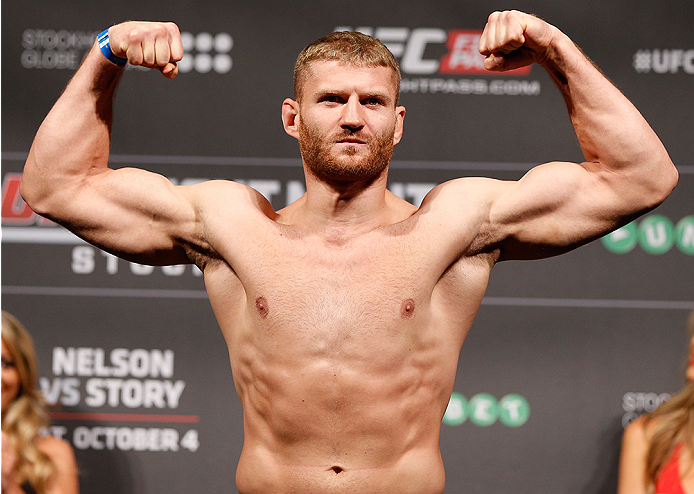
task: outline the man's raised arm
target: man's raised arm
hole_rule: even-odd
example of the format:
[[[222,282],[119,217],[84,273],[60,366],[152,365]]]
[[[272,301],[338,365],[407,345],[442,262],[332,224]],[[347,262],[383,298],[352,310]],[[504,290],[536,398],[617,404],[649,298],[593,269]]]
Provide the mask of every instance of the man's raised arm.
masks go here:
[[[129,168],[114,170],[108,168],[113,98],[127,59],[130,63],[160,70],[165,77],[172,78],[177,74],[176,62],[182,58],[183,51],[179,30],[174,23],[127,22],[112,27],[100,35],[78,70],[40,127],[31,148],[24,170],[21,192],[28,205],[38,213],[56,221],[92,243],[124,257],[153,264],[189,262],[185,254],[185,243],[199,240],[197,221],[190,188],[175,187],[162,176],[141,170]]]
[[[543,66],[552,77],[565,99],[570,117],[585,158],[582,164],[555,162],[535,167],[517,182],[501,182],[490,187],[491,193],[488,228],[481,237],[489,244],[481,248],[499,247],[501,259],[543,257],[566,251],[599,237],[655,207],[665,199],[677,183],[677,171],[658,137],[638,111],[627,99],[592,63],[566,35],[553,26],[534,16],[515,11],[492,13],[480,41],[480,52],[486,56],[485,67],[493,71],[509,70],[536,62]]]

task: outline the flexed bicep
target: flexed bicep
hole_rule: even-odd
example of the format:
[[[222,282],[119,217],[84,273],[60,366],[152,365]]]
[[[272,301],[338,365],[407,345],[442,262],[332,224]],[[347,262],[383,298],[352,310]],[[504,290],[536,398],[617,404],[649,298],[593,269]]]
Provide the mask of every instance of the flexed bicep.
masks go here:
[[[500,186],[490,207],[489,226],[501,252],[500,259],[535,259],[553,256],[569,251],[602,236],[629,221],[632,217],[615,184],[621,182],[608,171],[591,170],[591,163],[580,164],[564,162],[552,162],[535,167],[517,182],[507,182]]]
[[[143,170],[131,168],[114,169],[102,169],[78,181],[64,183],[62,192],[54,198],[61,206],[36,211],[65,226],[85,240],[120,257],[142,263],[160,265],[190,262],[186,254],[188,244],[203,244],[202,229],[195,207],[195,188],[175,186],[163,176]]]
[[[33,210],[61,224],[93,244],[127,259],[153,264],[187,263],[186,251],[190,248],[200,248],[203,241],[195,206],[194,188],[176,187],[164,177],[144,170],[108,168],[114,96],[127,58],[131,63],[159,69],[168,77],[176,76],[175,64],[183,55],[178,27],[170,23],[151,23],[129,22],[114,26],[101,33],[80,67],[39,128],[25,164],[21,190],[22,196]]]
[[[569,115],[585,160],[581,163],[556,162],[538,166],[517,182],[500,185],[493,198],[486,238],[499,243],[501,259],[546,257],[567,251],[592,240],[652,209],[664,201],[677,183],[678,173],[659,138],[634,106],[597,68],[569,38],[555,27],[534,16],[515,11],[492,13],[480,41],[480,52],[486,56],[485,67],[491,70],[509,70],[534,62],[539,63],[552,78],[566,102]]]

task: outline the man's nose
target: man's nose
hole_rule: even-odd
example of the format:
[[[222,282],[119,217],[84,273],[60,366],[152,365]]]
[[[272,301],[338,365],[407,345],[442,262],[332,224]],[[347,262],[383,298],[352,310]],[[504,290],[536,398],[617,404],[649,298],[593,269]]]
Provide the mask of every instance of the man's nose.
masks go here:
[[[364,127],[363,110],[361,103],[356,96],[352,96],[346,103],[343,108],[343,112],[341,122],[341,127],[355,131]]]

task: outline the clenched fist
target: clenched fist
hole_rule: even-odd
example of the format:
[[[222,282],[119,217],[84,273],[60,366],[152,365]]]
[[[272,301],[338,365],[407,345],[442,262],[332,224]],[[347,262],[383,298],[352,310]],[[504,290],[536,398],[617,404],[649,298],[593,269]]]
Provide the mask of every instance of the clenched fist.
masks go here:
[[[484,63],[486,69],[494,71],[501,71],[510,70],[529,65],[535,62],[542,63],[546,57],[549,48],[557,32],[556,28],[534,16],[517,11],[505,11],[503,12],[495,12],[490,15],[480,40],[479,49],[480,53],[486,56]]]
[[[172,23],[130,21],[112,26],[109,30],[110,47],[114,55],[121,58],[126,58],[130,64],[158,69],[166,78],[174,78],[178,72],[177,62],[183,57],[183,49],[180,32],[177,25]]]

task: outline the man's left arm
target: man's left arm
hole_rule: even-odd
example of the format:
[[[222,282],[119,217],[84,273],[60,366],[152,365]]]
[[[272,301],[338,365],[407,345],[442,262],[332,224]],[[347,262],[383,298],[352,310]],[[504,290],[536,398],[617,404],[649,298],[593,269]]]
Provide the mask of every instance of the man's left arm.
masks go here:
[[[486,56],[485,67],[493,71],[504,71],[535,63],[542,65],[552,77],[565,99],[570,117],[585,158],[583,163],[552,162],[535,167],[517,182],[501,182],[490,188],[491,192],[487,234],[482,236],[500,249],[500,259],[544,257],[567,251],[601,236],[659,205],[669,194],[677,183],[678,173],[659,138],[635,107],[594,65],[566,35],[553,26],[534,16],[515,11],[492,13],[480,41],[480,52]]]

